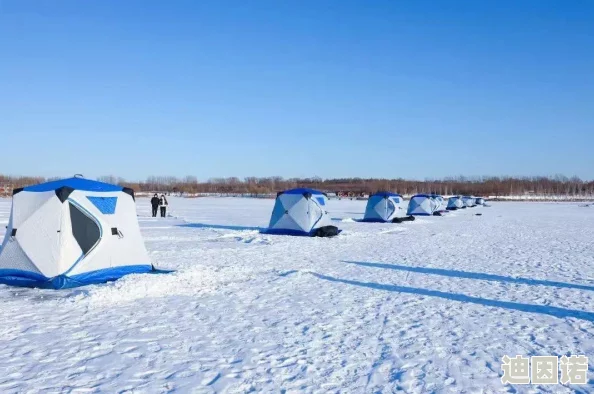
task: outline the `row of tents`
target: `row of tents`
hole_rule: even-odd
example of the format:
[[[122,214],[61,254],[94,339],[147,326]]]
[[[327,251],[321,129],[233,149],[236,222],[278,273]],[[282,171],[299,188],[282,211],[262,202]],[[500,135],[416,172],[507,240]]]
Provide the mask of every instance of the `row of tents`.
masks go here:
[[[293,189],[278,193],[268,229],[264,232],[272,234],[318,236],[332,236],[336,235],[341,231],[333,225],[326,209],[328,198],[324,193],[311,189]],[[445,212],[459,209],[463,209],[485,204],[485,198],[470,196],[455,196],[448,198],[447,202],[442,196],[434,194],[419,194],[412,196],[406,208],[404,198],[399,194],[388,192],[378,192],[369,197],[362,222],[391,222],[395,223],[407,220],[414,220],[414,216],[440,216]]]
[[[14,189],[10,218],[0,252],[0,283],[18,286],[60,289],[111,281],[132,273],[152,273],[171,272],[156,269],[151,263],[141,235],[137,217],[134,190],[119,186],[76,177]],[[328,237],[339,234],[340,230],[334,225],[326,209],[328,198],[323,192],[310,189],[293,189],[278,193],[272,213],[269,228],[262,232],[272,234]],[[392,193],[377,193],[369,198],[364,221],[391,222],[402,215],[404,199],[400,195]],[[436,195],[415,195],[409,202],[407,214],[411,216],[437,214],[444,206],[444,198]],[[467,196],[449,198],[446,209],[454,209],[481,204],[485,201]]]
[[[411,199],[408,206],[407,215],[417,215],[422,216],[437,215],[439,216],[442,212],[447,211],[469,208],[479,205],[485,205],[485,199],[481,197],[469,196],[451,196],[446,203],[444,199],[441,195],[418,194],[410,198]]]

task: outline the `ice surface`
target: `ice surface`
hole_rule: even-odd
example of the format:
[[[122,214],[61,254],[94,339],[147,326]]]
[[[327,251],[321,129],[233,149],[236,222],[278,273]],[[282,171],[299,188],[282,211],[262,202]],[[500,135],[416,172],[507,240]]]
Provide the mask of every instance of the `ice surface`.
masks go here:
[[[169,218],[151,218],[147,199],[137,201],[141,229],[154,265],[178,271],[167,275],[132,275],[114,283],[63,291],[23,289],[0,286],[0,392],[250,392],[444,392],[569,392],[576,388],[589,391],[593,386],[501,386],[501,356],[585,354],[594,366],[594,211],[569,203],[500,203],[399,224],[361,223],[366,201],[330,201],[328,207],[334,223],[345,231],[333,239],[262,235],[259,230],[267,225],[274,201],[249,199],[171,199]],[[8,222],[10,200],[0,200],[0,222]]]

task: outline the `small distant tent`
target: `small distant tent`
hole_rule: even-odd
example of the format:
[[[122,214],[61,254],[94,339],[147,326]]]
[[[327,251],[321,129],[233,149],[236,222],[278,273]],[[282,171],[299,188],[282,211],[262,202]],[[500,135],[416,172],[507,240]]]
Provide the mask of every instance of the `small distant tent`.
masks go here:
[[[14,190],[11,213],[0,255],[0,283],[18,286],[60,289],[110,281],[132,273],[144,273],[155,271],[151,264],[141,236],[137,218],[134,193],[131,189],[77,177],[45,183]]]
[[[378,192],[369,197],[366,208],[363,221],[368,222],[391,222],[398,217],[402,216],[400,212],[402,208],[403,199],[401,195],[389,192]]]
[[[300,188],[298,189],[293,189],[278,193],[271,217],[269,227],[265,232],[271,234],[306,236],[320,236],[325,237],[338,235],[340,231],[337,227],[333,225],[326,209],[328,200],[326,195],[319,191],[311,189]]]
[[[432,195],[432,197],[436,204],[436,207],[434,212],[442,212],[445,210],[444,198],[440,195],[434,194],[436,195]]]
[[[409,202],[407,213],[407,215],[416,216],[429,216],[434,214],[438,208],[438,204],[436,200],[431,195],[425,194],[418,194],[413,196]]]
[[[476,202],[474,197],[472,196],[463,196],[462,199],[463,202],[466,207],[474,207],[476,206]]]
[[[464,207],[464,204],[460,196],[453,196],[448,199],[447,210],[455,210],[460,209]]]
[[[477,205],[485,205],[485,199],[481,197],[477,197],[475,201]]]

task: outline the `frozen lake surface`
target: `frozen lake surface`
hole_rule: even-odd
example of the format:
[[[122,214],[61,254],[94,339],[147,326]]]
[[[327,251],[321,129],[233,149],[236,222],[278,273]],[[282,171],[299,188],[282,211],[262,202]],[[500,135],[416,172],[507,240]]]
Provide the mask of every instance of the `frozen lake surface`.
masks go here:
[[[593,386],[502,386],[501,356],[585,354],[594,366],[594,209],[567,203],[499,203],[400,224],[369,224],[352,221],[363,216],[365,201],[329,201],[328,210],[343,233],[331,239],[262,235],[257,229],[267,226],[274,200],[237,199],[170,199],[172,216],[165,219],[150,219],[148,200],[138,200],[138,216],[147,248],[155,266],[178,270],[169,275],[132,275],[113,283],[60,291],[11,288],[0,284],[0,392],[140,392],[337,392],[360,393],[375,392],[446,393],[477,392],[554,392],[591,391]],[[11,200],[0,200],[0,236],[4,236]]]

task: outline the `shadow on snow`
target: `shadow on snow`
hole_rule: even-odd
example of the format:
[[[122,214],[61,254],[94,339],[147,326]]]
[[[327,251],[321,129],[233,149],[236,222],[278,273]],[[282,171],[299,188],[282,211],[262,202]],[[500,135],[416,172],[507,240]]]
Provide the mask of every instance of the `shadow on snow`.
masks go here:
[[[177,225],[180,227],[193,228],[218,229],[222,230],[241,231],[259,231],[261,232],[267,229],[264,228],[247,226],[228,225],[209,224],[205,223],[188,223],[184,224]]]
[[[419,295],[475,304],[492,307],[496,307],[524,312],[544,314],[559,318],[575,318],[590,321],[594,321],[594,313],[576,310],[566,309],[557,307],[526,304],[473,297],[461,294],[444,292],[440,291],[409,287],[357,281],[337,278],[312,272],[311,274],[320,279],[328,281],[335,282],[379,290]]]
[[[435,268],[417,267],[405,266],[392,264],[346,261],[343,262],[367,267],[388,269],[427,274],[451,277],[482,280],[531,285],[538,285],[562,288],[568,288],[582,290],[594,291],[594,287],[586,285],[568,283],[553,281],[515,277],[510,277],[498,275],[481,273],[470,272],[455,270],[450,270]]]

